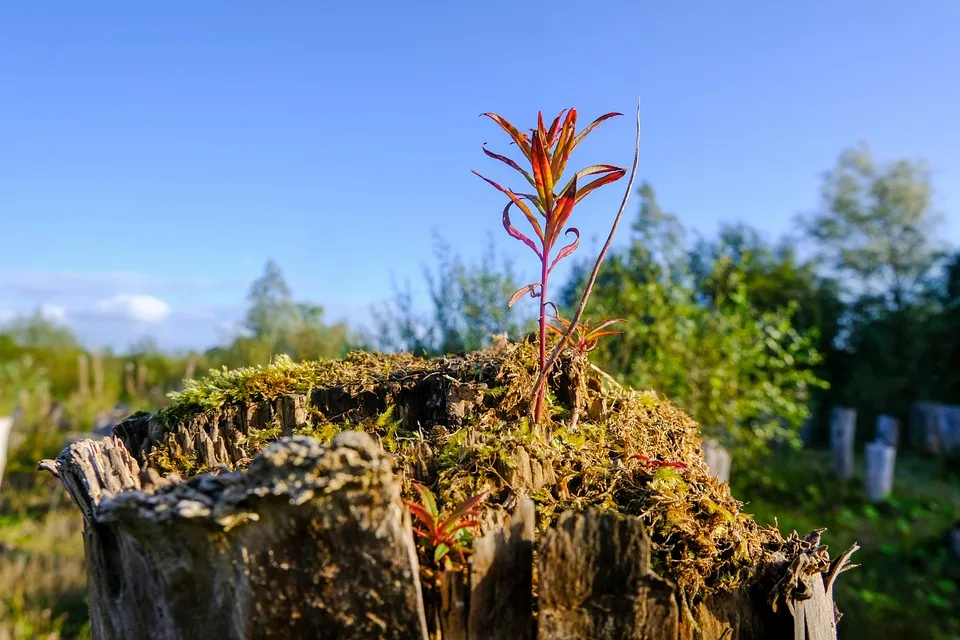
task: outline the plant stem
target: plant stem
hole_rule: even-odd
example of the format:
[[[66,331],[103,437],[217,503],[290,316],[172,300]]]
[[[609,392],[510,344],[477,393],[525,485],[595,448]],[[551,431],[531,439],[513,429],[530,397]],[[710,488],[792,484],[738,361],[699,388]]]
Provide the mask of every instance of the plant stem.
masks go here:
[[[539,370],[542,376],[547,358],[546,355],[546,308],[547,304],[546,299],[546,291],[549,272],[549,257],[547,253],[546,241],[544,244],[541,276],[539,320]],[[539,424],[542,417],[543,407],[545,392],[545,385],[541,385],[536,394],[534,414],[534,424]]]
[[[641,106],[638,98],[637,115],[637,129],[634,160],[628,184],[618,212],[608,237],[599,254],[592,271],[577,309],[568,327],[546,362],[541,358],[540,372],[534,386],[534,395],[539,401],[545,392],[546,374],[556,361],[562,348],[574,331],[581,317],[597,277],[602,262],[611,244],[628,202],[633,186],[638,165],[641,133]],[[541,298],[541,351],[544,347],[543,334],[545,329],[544,320],[544,298]]]

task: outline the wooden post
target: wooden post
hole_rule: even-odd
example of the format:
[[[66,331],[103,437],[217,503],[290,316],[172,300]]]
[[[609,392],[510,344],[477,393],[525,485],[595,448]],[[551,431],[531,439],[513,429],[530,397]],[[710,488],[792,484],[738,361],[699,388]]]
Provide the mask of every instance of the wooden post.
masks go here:
[[[78,392],[80,396],[86,398],[89,394],[89,359],[87,353],[82,353],[78,355]]]
[[[922,402],[912,405],[910,413],[910,445],[919,452],[925,454],[936,454],[939,450],[937,432],[937,420],[939,405],[931,402]]]
[[[124,387],[127,394],[131,399],[136,396],[136,389],[134,381],[134,365],[131,361],[124,364]]]
[[[93,350],[92,359],[93,389],[94,396],[98,398],[102,397],[104,393],[104,374],[102,356],[99,350]]]
[[[889,415],[882,414],[877,417],[875,429],[875,441],[880,442],[892,447],[897,448],[899,443],[900,421],[896,418]]]
[[[866,463],[865,486],[867,499],[872,502],[879,502],[885,499],[892,490],[896,453],[896,448],[882,442],[873,442],[866,445]]]
[[[939,405],[937,409],[935,427],[936,434],[939,447],[939,453],[948,456],[960,453],[960,406],[954,405]]]
[[[14,421],[13,417],[5,416],[0,416],[0,487],[2,487],[2,483],[7,453],[8,445]]]
[[[194,378],[195,372],[197,364],[197,357],[195,353],[191,353],[188,359],[184,375],[184,380],[189,380]]]
[[[843,407],[834,407],[831,412],[830,430],[831,436],[831,447],[833,454],[833,470],[837,478],[844,481],[852,479],[854,470],[854,441],[856,422],[856,409]]]
[[[715,476],[722,482],[729,482],[731,464],[732,458],[729,451],[714,440],[704,440],[701,445],[705,461],[711,475]]]
[[[145,362],[139,361],[137,365],[136,388],[137,394],[141,396],[145,395],[148,370],[148,368]]]

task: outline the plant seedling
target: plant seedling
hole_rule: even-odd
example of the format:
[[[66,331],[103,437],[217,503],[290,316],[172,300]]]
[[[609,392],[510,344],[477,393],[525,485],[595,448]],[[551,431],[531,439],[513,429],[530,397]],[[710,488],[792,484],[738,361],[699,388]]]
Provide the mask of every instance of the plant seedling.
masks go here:
[[[542,420],[546,375],[558,356],[560,349],[577,327],[600,266],[622,216],[634,181],[639,153],[639,108],[638,104],[637,148],[627,190],[607,241],[600,253],[576,312],[559,344],[548,358],[546,353],[547,313],[547,289],[549,276],[560,260],[570,255],[578,246],[580,234],[576,227],[564,228],[575,206],[597,188],[620,179],[626,174],[625,169],[607,164],[591,165],[575,173],[557,193],[555,188],[564,172],[571,153],[582,140],[605,120],[622,114],[612,112],[602,115],[580,132],[576,133],[577,109],[561,111],[549,127],[545,126],[542,113],[538,113],[538,126],[528,135],[521,132],[507,120],[494,113],[480,114],[493,120],[508,134],[521,151],[531,168],[529,172],[512,159],[483,148],[485,155],[502,162],[520,173],[536,192],[532,193],[515,192],[474,171],[477,175],[510,198],[502,213],[503,226],[509,235],[527,245],[537,256],[541,264],[539,281],[521,287],[510,298],[509,307],[526,294],[539,299],[539,374],[533,390],[533,419],[538,425]],[[533,230],[536,240],[521,232],[512,224],[509,214],[514,205],[523,213]],[[573,241],[555,251],[561,233],[573,236]],[[597,176],[588,182],[583,181],[590,176]],[[531,206],[539,212],[539,217],[533,213]]]
[[[562,336],[566,336],[572,325],[576,337],[571,336],[567,338],[568,343],[584,355],[596,348],[600,337],[619,334],[623,332],[605,329],[613,324],[627,321],[621,318],[606,320],[596,327],[592,328],[585,324],[579,322],[575,324],[563,319],[553,303],[548,303],[555,308],[553,317],[555,324],[547,324],[549,329]]]
[[[473,537],[470,529],[478,525],[475,519],[477,507],[489,494],[489,490],[485,490],[460,503],[449,517],[441,518],[433,492],[423,485],[415,484],[421,498],[420,503],[405,501],[412,514],[423,526],[414,528],[414,532],[434,549],[433,558],[436,563],[443,561],[449,565],[448,553],[453,550],[458,552],[462,564],[465,560],[465,552]]]

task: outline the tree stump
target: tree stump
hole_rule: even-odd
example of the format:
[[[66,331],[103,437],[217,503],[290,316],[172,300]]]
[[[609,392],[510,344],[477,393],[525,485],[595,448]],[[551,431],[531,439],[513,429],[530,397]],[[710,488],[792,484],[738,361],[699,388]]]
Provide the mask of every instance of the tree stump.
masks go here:
[[[430,360],[359,353],[342,362],[307,363],[277,362],[269,368],[217,375],[207,386],[189,385],[174,405],[157,414],[132,416],[101,441],[80,441],[40,467],[57,473],[83,514],[93,636],[98,639],[195,638],[414,638],[418,639],[611,637],[700,639],[792,637],[798,639],[836,637],[831,580],[847,566],[848,553],[832,563],[816,531],[803,538],[759,527],[719,481],[708,473],[695,423],[668,402],[646,392],[606,389],[576,354],[567,354],[551,383],[550,424],[530,425],[526,418],[536,356],[534,345],[520,342],[504,351]],[[443,514],[484,487],[492,492],[478,517],[479,531],[465,565],[439,566],[430,544],[414,540],[404,497],[415,499],[412,480],[431,486]],[[590,416],[573,428],[573,415]]]

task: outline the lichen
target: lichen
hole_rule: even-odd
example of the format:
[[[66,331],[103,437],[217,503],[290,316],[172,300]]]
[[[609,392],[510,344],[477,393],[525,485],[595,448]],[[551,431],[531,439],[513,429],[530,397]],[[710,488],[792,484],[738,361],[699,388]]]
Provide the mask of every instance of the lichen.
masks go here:
[[[170,436],[150,451],[150,464],[167,473],[174,471],[185,477],[208,469],[201,460],[177,458],[173,430],[179,426],[206,428],[236,406],[267,406],[286,396],[305,396],[308,409],[289,435],[309,435],[326,444],[345,429],[369,432],[393,455],[408,499],[415,499],[413,480],[427,484],[447,508],[488,487],[494,490],[484,507],[491,512],[503,511],[517,495],[529,495],[536,504],[541,531],[554,523],[563,511],[593,507],[643,518],[652,539],[654,568],[678,584],[687,598],[738,588],[757,574],[759,559],[783,542],[777,529],[759,527],[728,489],[708,473],[701,451],[698,425],[675,406],[651,391],[622,388],[570,350],[550,381],[545,424],[533,425],[527,417],[530,391],[536,371],[537,349],[530,341],[521,341],[496,350],[483,351],[456,358],[419,359],[412,356],[353,352],[345,360],[296,363],[282,356],[266,367],[213,372],[205,379],[190,382],[157,417]],[[243,467],[260,449],[285,433],[275,414],[266,425],[235,434],[234,443],[243,453],[234,466]],[[335,388],[353,405],[350,411],[326,412],[311,401],[312,393]],[[637,457],[684,464],[680,468],[647,463]]]

